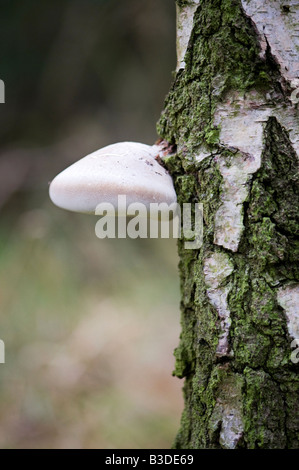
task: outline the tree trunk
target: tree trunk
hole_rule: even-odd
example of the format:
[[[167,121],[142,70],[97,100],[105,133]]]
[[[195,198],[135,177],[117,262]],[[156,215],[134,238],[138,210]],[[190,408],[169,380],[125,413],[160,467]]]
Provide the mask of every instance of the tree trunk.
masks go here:
[[[292,353],[299,335],[298,159],[299,139],[298,97],[299,77],[299,1],[259,0],[177,0],[177,41],[178,65],[174,81],[157,128],[161,137],[176,147],[176,154],[164,160],[173,177],[179,202],[203,202],[204,233],[202,249],[185,249],[183,238],[178,244],[180,258],[182,327],[180,343],[175,352],[176,361],[175,376],[185,378],[184,389],[185,407],[174,448],[299,448],[299,399],[298,355]]]

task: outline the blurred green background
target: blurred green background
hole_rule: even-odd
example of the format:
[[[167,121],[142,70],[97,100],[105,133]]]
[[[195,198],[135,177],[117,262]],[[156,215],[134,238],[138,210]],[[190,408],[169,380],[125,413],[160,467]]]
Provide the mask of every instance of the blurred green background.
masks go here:
[[[152,144],[156,139],[155,124],[163,107],[164,98],[170,86],[175,65],[175,9],[173,0],[54,0],[41,2],[36,0],[1,0],[0,31],[0,77],[6,84],[6,103],[0,105],[0,336],[6,347],[6,364],[0,364],[0,448],[169,448],[176,434],[182,409],[181,382],[171,376],[174,365],[173,350],[179,342],[179,286],[175,240],[98,240],[94,232],[96,218],[63,211],[53,206],[48,197],[48,182],[66,166],[96,149],[117,141],[128,140]]]

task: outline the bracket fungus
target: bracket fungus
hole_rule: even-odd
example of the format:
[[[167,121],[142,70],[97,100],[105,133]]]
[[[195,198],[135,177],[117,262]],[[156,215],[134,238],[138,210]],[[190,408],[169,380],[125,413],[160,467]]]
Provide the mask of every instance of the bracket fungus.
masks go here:
[[[118,195],[126,195],[126,208],[132,203],[143,203],[148,211],[151,203],[166,203],[170,205],[176,202],[176,195],[171,177],[165,168],[157,161],[170,152],[163,141],[152,146],[135,142],[122,142],[106,146],[86,156],[73,164],[57,175],[50,184],[49,194],[53,203],[61,208],[77,212],[94,214],[98,205],[103,202],[112,204],[114,208],[118,210]]]

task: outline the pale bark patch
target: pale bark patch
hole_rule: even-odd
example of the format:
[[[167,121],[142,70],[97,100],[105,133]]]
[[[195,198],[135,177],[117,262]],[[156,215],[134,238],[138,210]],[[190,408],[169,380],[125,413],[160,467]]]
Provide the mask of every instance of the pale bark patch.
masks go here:
[[[191,34],[193,26],[193,22],[194,14],[200,1],[201,0],[192,0],[188,5],[181,7],[177,6],[177,66],[176,71],[185,68],[185,63],[184,59],[188,44]]]
[[[288,331],[290,336],[295,339],[299,339],[299,284],[291,285],[278,289],[277,298],[278,304],[284,309],[287,320]]]
[[[258,30],[263,55],[265,55],[268,44],[272,54],[279,64],[282,76],[289,81],[299,77],[299,63],[298,59],[299,45],[299,4],[298,0],[290,0],[286,1],[278,0],[242,0],[242,5],[246,15],[250,17]]]
[[[221,331],[216,351],[216,355],[220,357],[231,355],[229,344],[229,330],[231,325],[230,312],[228,306],[227,297],[232,286],[227,285],[221,287],[222,282],[233,272],[233,266],[228,255],[224,253],[215,253],[204,260],[204,269],[205,281],[208,288],[207,291],[207,295],[211,303],[216,309],[218,313],[220,321]]]
[[[202,145],[198,152],[194,156],[195,161],[199,163],[203,161],[205,159],[209,157],[211,157],[212,154],[210,150],[209,150],[203,146]]]
[[[288,131],[291,143],[295,151],[299,154],[299,118],[297,109],[281,105],[274,107],[267,103],[264,97],[256,92],[252,92],[245,95],[237,92],[231,92],[223,103],[219,104],[214,116],[214,124],[220,127],[220,144],[235,153],[229,162],[227,157],[216,156],[223,179],[221,198],[222,203],[215,215],[215,224],[214,243],[235,252],[237,251],[244,227],[243,222],[243,205],[249,194],[249,183],[253,174],[257,172],[261,165],[262,153],[264,149],[264,131],[266,123],[271,116],[275,117],[282,126]]]
[[[243,435],[244,430],[244,426],[242,418],[243,414],[242,405],[242,381],[233,376],[229,376],[222,384],[222,392],[218,398],[210,422],[210,429],[215,430],[220,428],[220,437],[219,442],[222,447],[228,449],[235,449]]]

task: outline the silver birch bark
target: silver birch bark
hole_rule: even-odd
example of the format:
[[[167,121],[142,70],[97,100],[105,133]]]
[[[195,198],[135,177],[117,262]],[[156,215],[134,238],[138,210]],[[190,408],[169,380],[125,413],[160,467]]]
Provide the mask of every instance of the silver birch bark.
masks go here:
[[[174,446],[180,448],[299,448],[298,361],[293,349],[299,342],[299,300],[298,184],[299,124],[298,106],[299,88],[299,2],[271,0],[177,0],[177,68],[175,78],[157,127],[159,135],[176,149],[176,154],[164,160],[174,180],[179,202],[202,202],[204,209],[204,241],[201,250],[185,250],[183,239],[179,243],[181,290],[182,330],[180,343],[175,352],[176,362],[175,375],[185,379],[184,389],[185,405],[180,428]]]

